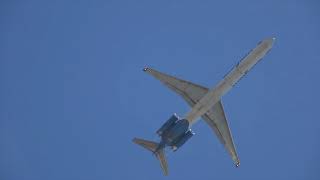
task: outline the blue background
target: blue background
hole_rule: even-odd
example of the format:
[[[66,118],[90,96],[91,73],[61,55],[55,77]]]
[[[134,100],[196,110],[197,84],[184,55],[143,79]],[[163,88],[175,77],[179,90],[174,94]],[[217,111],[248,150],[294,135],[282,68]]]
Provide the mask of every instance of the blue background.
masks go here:
[[[7,180],[120,179],[312,179],[320,179],[320,122],[319,118],[320,12],[320,4],[317,0],[223,1],[180,1],[176,0],[152,1],[25,1],[1,1],[0,12],[0,179]],[[212,88],[224,75],[237,62],[262,39],[273,36],[277,38],[273,48],[265,58],[223,98],[224,106],[241,162],[240,168],[235,168],[231,159],[208,126],[202,120],[192,128],[197,134],[175,153],[168,152],[170,176],[164,178],[157,161],[151,154],[130,142],[134,136],[158,141],[155,131],[175,112],[182,116],[190,109],[184,101],[153,78],[142,72],[142,68],[147,65],[166,73]]]

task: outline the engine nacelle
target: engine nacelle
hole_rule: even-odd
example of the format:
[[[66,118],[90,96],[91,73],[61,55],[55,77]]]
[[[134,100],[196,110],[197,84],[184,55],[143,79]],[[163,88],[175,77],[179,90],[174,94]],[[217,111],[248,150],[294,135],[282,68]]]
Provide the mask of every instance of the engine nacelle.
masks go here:
[[[166,131],[172,127],[175,123],[177,121],[180,119],[176,114],[173,114],[167,122],[162,125],[160,129],[155,132],[160,136]]]
[[[184,144],[185,144],[185,142],[191,138],[195,133],[191,131],[193,130],[189,129],[182,137],[177,140],[173,146],[173,150],[175,151],[179,148]]]

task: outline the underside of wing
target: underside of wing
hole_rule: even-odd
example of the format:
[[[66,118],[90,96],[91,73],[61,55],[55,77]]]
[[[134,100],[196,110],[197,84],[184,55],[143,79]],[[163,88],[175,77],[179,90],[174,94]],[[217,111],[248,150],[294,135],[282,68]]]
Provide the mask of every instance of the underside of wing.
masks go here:
[[[202,86],[183,80],[174,77],[160,72],[150,68],[144,68],[144,71],[151,75],[162,82],[164,84],[169,88],[184,98],[184,99],[191,107],[199,101],[208,91],[208,89]]]
[[[229,128],[228,122],[225,115],[223,107],[221,101],[217,103],[205,114],[202,117],[205,121],[213,130],[218,137],[220,141],[225,147],[231,156],[234,162],[237,167],[241,164],[240,163],[233,141],[233,140],[230,129]]]

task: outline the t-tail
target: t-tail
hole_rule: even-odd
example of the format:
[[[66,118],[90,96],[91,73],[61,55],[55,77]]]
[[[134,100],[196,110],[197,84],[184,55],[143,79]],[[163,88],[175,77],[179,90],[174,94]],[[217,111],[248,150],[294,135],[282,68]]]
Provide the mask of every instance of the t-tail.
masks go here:
[[[135,138],[134,137],[133,142],[139,145],[152,152],[157,158],[160,162],[161,167],[163,171],[164,175],[168,175],[168,167],[164,152],[164,146],[162,144],[151,141],[146,140],[137,138]]]

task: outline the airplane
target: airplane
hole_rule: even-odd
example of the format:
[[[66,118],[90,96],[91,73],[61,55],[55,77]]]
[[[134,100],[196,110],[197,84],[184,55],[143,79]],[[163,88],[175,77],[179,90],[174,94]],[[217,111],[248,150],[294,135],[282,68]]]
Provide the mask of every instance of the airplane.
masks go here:
[[[240,163],[233,140],[229,126],[225,114],[221,100],[221,97],[229,91],[241,78],[247,74],[249,70],[255,66],[271,49],[276,38],[268,38],[259,42],[257,46],[253,49],[234,66],[214,88],[209,89],[200,85],[171,76],[160,72],[154,69],[146,67],[142,70],[159,80],[170,89],[179,95],[191,106],[191,110],[182,118],[175,114],[172,115],[156,132],[161,139],[159,143],[138,138],[134,138],[133,142],[152,152],[160,162],[164,175],[168,175],[168,167],[164,152],[165,147],[170,147],[175,152],[187,141],[195,134],[191,129],[192,125],[198,121],[200,117],[211,127],[218,138],[230,155],[236,167],[239,167]]]

